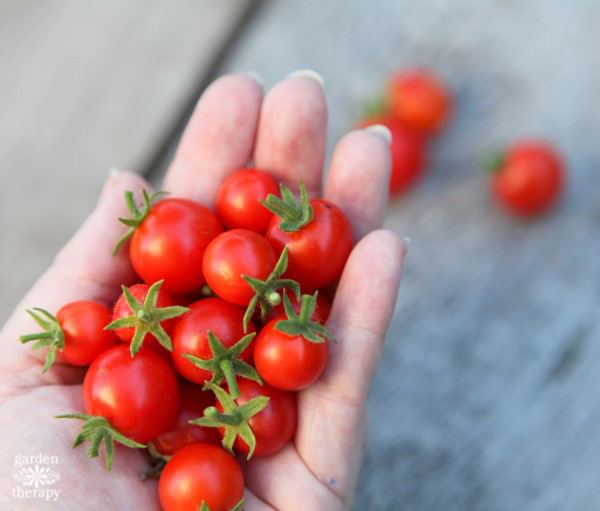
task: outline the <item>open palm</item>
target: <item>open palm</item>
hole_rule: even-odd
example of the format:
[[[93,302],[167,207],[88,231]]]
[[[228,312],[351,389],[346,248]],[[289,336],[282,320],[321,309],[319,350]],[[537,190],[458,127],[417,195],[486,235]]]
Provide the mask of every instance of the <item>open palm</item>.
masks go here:
[[[356,244],[341,278],[327,325],[340,342],[330,346],[329,364],[318,382],[298,395],[299,421],[295,441],[274,456],[242,462],[246,484],[246,511],[331,511],[349,509],[364,451],[366,436],[366,395],[381,352],[384,335],[395,304],[405,246],[400,237],[380,229],[386,207],[390,157],[385,136],[372,130],[351,131],[337,145],[326,184],[321,191],[327,117],[325,101],[319,78],[310,72],[299,72],[278,83],[264,98],[261,86],[252,78],[243,74],[227,75],[214,82],[202,96],[185,132],[162,189],[212,206],[218,187],[227,175],[253,161],[255,167],[269,171],[275,178],[294,188],[301,177],[312,196],[321,195],[337,204],[346,213],[352,224]],[[83,411],[81,388],[84,370],[57,363],[47,374],[41,375],[41,354],[16,343],[18,336],[36,330],[36,326],[22,310],[36,306],[54,312],[65,303],[76,300],[96,300],[109,305],[116,299],[121,284],[131,285],[136,279],[125,249],[114,258],[109,254],[124,228],[115,219],[127,213],[122,193],[126,188],[137,191],[150,186],[132,172],[111,172],[94,212],[18,306],[0,334],[0,432],[3,447],[0,451],[0,465],[5,468],[0,484],[0,506],[3,510],[44,509],[79,510],[159,510],[155,481],[140,481],[137,474],[147,467],[141,452],[117,446],[112,472],[107,473],[101,460],[87,460],[85,448],[71,449],[70,444],[80,426],[79,421],[53,420],[53,415]],[[16,456],[41,453],[59,457],[58,501],[27,500],[12,495],[16,483],[9,477]]]

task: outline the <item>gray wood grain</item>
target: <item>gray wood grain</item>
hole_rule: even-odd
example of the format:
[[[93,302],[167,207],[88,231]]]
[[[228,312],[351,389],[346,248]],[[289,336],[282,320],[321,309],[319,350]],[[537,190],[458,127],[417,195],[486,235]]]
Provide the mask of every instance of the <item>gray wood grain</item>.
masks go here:
[[[253,0],[177,0],[173,1],[113,0],[98,2],[82,2],[74,0],[4,0],[0,5],[0,192],[0,283],[0,323],[4,322],[13,307],[92,208],[102,184],[111,166],[143,171],[168,137],[182,113],[197,94],[200,81],[212,67],[215,59]]]
[[[412,238],[398,306],[369,402],[369,444],[354,508],[358,510],[592,511],[600,508],[600,334],[598,327],[600,295],[600,184],[598,138],[600,119],[597,96],[600,89],[599,34],[600,4],[593,0],[562,2],[558,0],[429,2],[334,0],[318,3],[301,0],[273,3],[259,15],[221,70],[254,69],[264,75],[269,86],[295,68],[314,68],[324,76],[330,108],[330,147],[356,119],[357,105],[376,90],[382,77],[391,69],[417,63],[434,67],[453,85],[458,105],[452,125],[432,147],[428,177],[413,193],[391,205],[387,227]],[[489,199],[487,177],[477,171],[483,153],[523,134],[543,136],[556,141],[567,158],[571,178],[565,199],[557,211],[537,221],[522,222],[505,215]]]

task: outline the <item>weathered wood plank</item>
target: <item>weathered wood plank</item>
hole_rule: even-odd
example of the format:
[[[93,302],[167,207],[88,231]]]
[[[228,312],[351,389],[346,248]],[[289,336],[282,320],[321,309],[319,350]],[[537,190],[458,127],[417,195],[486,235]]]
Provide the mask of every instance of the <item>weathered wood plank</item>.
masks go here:
[[[0,229],[1,236],[0,265],[0,323],[4,321],[11,308],[50,261],[52,256],[71,234],[91,209],[101,185],[111,166],[141,170],[148,165],[188,104],[198,92],[197,85],[214,64],[214,60],[251,5],[253,0],[177,0],[168,2],[139,0],[88,2],[73,0],[6,0],[0,4]]]
[[[294,69],[312,67],[324,76],[330,108],[330,147],[352,124],[358,103],[375,90],[384,74],[395,67],[423,63],[439,70],[454,86],[458,109],[451,127],[434,145],[428,177],[411,195],[391,206],[387,226],[412,238],[399,304],[369,401],[370,427],[369,444],[355,504],[355,510],[468,511],[588,511],[600,508],[600,331],[599,327],[600,179],[598,154],[600,69],[598,62],[600,4],[594,0],[469,1],[321,1],[277,2],[260,13],[221,70],[256,69],[270,85]],[[476,171],[484,152],[520,134],[542,135],[557,141],[568,159],[572,177],[565,202],[552,214],[535,222],[515,222],[489,204],[486,176]]]

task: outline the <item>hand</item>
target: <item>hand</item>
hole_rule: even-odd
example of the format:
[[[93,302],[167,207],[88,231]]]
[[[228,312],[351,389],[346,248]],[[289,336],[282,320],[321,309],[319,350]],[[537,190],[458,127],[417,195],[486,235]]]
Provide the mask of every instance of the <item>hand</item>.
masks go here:
[[[349,133],[337,144],[325,188],[321,191],[327,115],[321,83],[309,72],[302,72],[279,83],[263,98],[262,87],[248,75],[227,75],[214,82],[203,95],[185,131],[162,188],[179,197],[188,197],[212,207],[218,186],[228,174],[253,160],[256,167],[271,172],[277,179],[295,188],[302,177],[311,195],[322,195],[337,204],[349,217],[357,243],[342,275],[327,326],[340,342],[331,345],[328,366],[318,382],[298,395],[299,421],[295,442],[273,456],[244,463],[246,511],[342,510],[350,507],[366,443],[366,395],[382,349],[384,336],[395,305],[406,244],[394,234],[380,229],[387,203],[390,160],[387,139],[376,131],[362,130]],[[136,510],[160,510],[155,481],[140,481],[137,474],[148,467],[139,451],[117,446],[112,472],[107,473],[101,460],[87,460],[85,447],[70,448],[80,426],[79,422],[51,418],[59,413],[83,412],[81,386],[84,370],[56,363],[44,376],[41,372],[43,355],[17,343],[18,336],[38,328],[23,310],[37,305],[54,313],[65,303],[76,300],[96,300],[109,305],[118,297],[120,284],[133,284],[136,278],[125,249],[113,258],[110,252],[125,228],[115,220],[127,213],[122,191],[150,189],[141,177],[129,172],[111,172],[95,210],[18,306],[0,334],[0,431],[3,446],[0,461],[5,473],[0,484],[0,507],[5,510],[28,509],[92,510],[109,509]],[[10,493],[18,485],[9,477],[17,455],[33,455],[39,453],[58,456],[59,464],[52,468],[61,474],[61,480],[51,488],[61,489],[56,503],[15,497]]]

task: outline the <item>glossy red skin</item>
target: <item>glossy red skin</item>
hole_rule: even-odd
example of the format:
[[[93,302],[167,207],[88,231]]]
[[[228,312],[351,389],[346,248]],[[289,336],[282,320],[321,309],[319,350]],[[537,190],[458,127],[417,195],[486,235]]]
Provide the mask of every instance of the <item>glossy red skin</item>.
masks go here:
[[[131,316],[133,313],[126,300],[122,293],[114,306],[112,321]],[[128,288],[128,289],[135,299],[139,302],[143,304],[148,292],[150,286],[146,284],[136,284]],[[162,286],[158,293],[157,300],[157,307],[161,308],[176,305],[170,295],[163,291]],[[132,341],[135,331],[134,327],[126,327],[113,330],[118,337],[125,342],[129,343]],[[147,333],[143,340],[143,346],[147,343],[153,347],[163,349],[157,339],[152,334]],[[161,326],[169,335],[174,324],[174,318],[161,322]]]
[[[391,195],[397,195],[412,187],[422,176],[425,169],[426,155],[426,145],[422,136],[417,132],[409,128],[401,122],[390,116],[376,116],[363,120],[358,126],[362,128],[378,124],[386,126],[391,131],[392,139],[390,147],[392,159],[392,167],[389,190]]]
[[[196,443],[185,447],[177,452],[165,466],[160,477],[158,488],[159,498],[163,511],[199,511],[203,500],[211,511],[229,511],[242,499],[244,490],[244,481],[241,469],[233,457],[226,452],[223,448],[208,444]]]
[[[564,188],[565,180],[564,166],[561,157],[553,147],[543,141],[522,141],[512,146],[508,151],[503,162],[498,169],[493,178],[493,190],[497,198],[509,209],[518,214],[526,216],[538,214],[546,210],[556,202]]]
[[[325,296],[323,292],[320,292],[317,296],[317,302],[310,320],[324,324],[328,318],[331,310],[331,305],[329,301]],[[285,316],[285,310],[282,302],[278,305],[273,307],[267,318],[267,322],[280,316]],[[283,291],[286,293],[295,312],[299,315],[301,308],[301,302],[298,302],[294,294],[287,291]],[[315,291],[303,291],[303,294],[308,294],[313,295]]]
[[[274,454],[285,446],[294,436],[297,425],[297,406],[295,393],[281,390],[264,383],[262,386],[257,382],[243,378],[238,378],[238,384],[240,391],[240,395],[235,401],[240,406],[253,399],[260,396],[269,396],[269,403],[265,408],[248,421],[256,439],[256,444],[253,457],[268,456]],[[238,436],[234,444],[234,449],[246,455],[249,451],[249,446]],[[217,402],[217,409],[223,413],[223,408],[221,404]],[[225,429],[219,429],[221,436],[225,434]]]
[[[271,244],[262,236],[252,231],[244,229],[234,229],[223,233],[213,240],[206,249],[203,262],[203,270],[207,283],[215,294],[231,303],[242,306],[247,306],[256,293],[241,276],[244,275],[256,278],[260,280],[265,280],[273,270],[277,262],[277,257]]]
[[[153,438],[169,430],[175,420],[179,405],[179,388],[174,371],[163,358],[151,349],[143,348],[132,358],[127,345],[121,344],[109,349],[96,358],[86,373],[83,385],[83,398],[85,410],[89,414],[105,417],[115,429],[134,441],[145,444]]]
[[[387,102],[390,113],[410,128],[427,136],[439,131],[447,123],[452,107],[452,99],[446,85],[437,77],[430,72],[423,70],[411,70],[398,72],[389,77],[387,92]]]
[[[187,379],[199,385],[212,378],[211,372],[197,367],[182,354],[189,354],[204,359],[213,358],[208,342],[207,330],[209,330],[216,335],[226,348],[233,346],[244,336],[243,323],[244,310],[219,298],[207,298],[193,303],[189,306],[190,311],[176,320],[171,337],[173,345],[172,359],[178,372]],[[252,360],[254,341],[252,341],[246,349],[242,352],[241,359],[248,363]],[[247,334],[255,331],[254,323],[249,322]]]
[[[135,232],[130,241],[130,258],[137,273],[148,285],[164,278],[161,289],[170,293],[187,293],[200,288],[205,282],[202,272],[202,260],[204,251],[211,240],[224,230],[215,214],[203,205],[187,199],[165,199],[155,204],[141,226]]]
[[[98,355],[116,344],[118,340],[113,332],[104,330],[105,326],[111,322],[111,314],[109,309],[99,303],[91,301],[76,301],[63,306],[55,316],[61,327],[64,334],[65,345],[58,355],[63,362],[77,366],[85,366],[91,364]]]
[[[347,259],[352,249],[352,232],[350,224],[344,213],[332,203],[323,199],[310,199],[314,212],[314,217],[312,221],[295,232],[284,232],[279,227],[280,220],[277,216],[272,219],[265,236],[275,249],[279,257],[286,244],[288,247],[288,268],[283,277],[298,281],[303,289],[319,289],[332,283],[340,277]]]
[[[221,186],[218,193],[215,207],[219,217],[227,229],[247,229],[261,234],[265,232],[273,214],[258,201],[265,200],[270,193],[279,197],[279,188],[276,181],[267,173],[256,169],[247,168],[239,170],[228,176]]]
[[[309,386],[317,380],[325,368],[328,356],[328,341],[318,343],[307,341],[303,336],[291,336],[276,329],[275,326],[278,321],[288,319],[284,316],[280,316],[265,325],[255,340],[254,355],[254,364],[261,377],[272,386],[284,390],[300,390]]]
[[[180,384],[179,389],[180,403],[177,416],[171,428],[166,432],[159,435],[152,440],[152,444],[160,454],[171,456],[184,447],[196,443],[206,443],[221,446],[221,437],[216,429],[188,423],[189,421],[203,416],[204,409],[215,404],[215,398],[212,392],[202,390],[200,386],[188,382]]]

